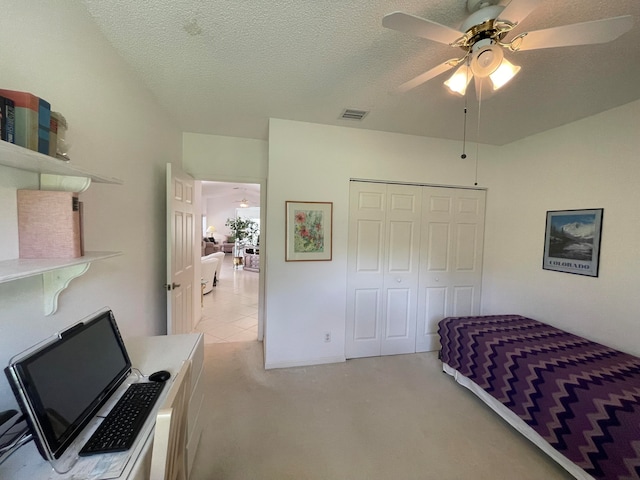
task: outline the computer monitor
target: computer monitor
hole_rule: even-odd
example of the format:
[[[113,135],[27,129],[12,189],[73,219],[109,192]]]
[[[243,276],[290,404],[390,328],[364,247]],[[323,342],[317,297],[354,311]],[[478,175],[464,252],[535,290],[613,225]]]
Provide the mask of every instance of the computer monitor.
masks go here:
[[[97,412],[131,373],[131,362],[120,334],[112,310],[104,309],[13,358],[5,371],[12,389],[32,431],[35,442],[41,454],[59,472],[68,470],[76,459],[62,459],[64,453]]]

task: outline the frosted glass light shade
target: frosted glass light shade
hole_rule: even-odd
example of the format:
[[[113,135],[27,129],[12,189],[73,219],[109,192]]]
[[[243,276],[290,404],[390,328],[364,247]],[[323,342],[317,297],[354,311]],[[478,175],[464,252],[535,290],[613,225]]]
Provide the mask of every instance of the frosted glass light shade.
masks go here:
[[[449,89],[452,92],[460,95],[464,95],[467,87],[473,75],[472,74],[467,64],[465,63],[459,67],[453,75],[446,81],[444,83]]]
[[[503,86],[507,83],[520,71],[521,67],[511,64],[506,58],[502,60],[500,65],[494,72],[489,75],[490,79],[493,85],[493,91],[497,90]]]

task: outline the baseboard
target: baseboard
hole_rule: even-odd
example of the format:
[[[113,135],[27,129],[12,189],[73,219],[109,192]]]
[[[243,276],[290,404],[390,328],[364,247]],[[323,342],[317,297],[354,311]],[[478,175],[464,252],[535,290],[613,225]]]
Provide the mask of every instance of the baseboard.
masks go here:
[[[274,369],[307,366],[336,363],[343,363],[347,360],[345,356],[336,356],[332,357],[324,357],[311,360],[305,360],[286,362],[265,362],[265,370]]]

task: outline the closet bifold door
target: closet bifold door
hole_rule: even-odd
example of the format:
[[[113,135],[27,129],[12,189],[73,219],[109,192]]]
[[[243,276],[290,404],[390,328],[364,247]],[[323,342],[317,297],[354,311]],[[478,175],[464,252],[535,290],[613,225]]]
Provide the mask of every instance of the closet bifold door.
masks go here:
[[[383,285],[386,232],[385,228],[386,208],[386,185],[374,183],[350,182],[350,203],[348,249],[347,300],[345,347],[346,358],[377,356],[381,355],[381,343],[383,324]]]
[[[425,187],[423,191],[421,233],[421,257],[416,342],[416,352],[431,351],[440,349],[437,331],[439,320],[449,316],[464,316],[480,314],[480,299],[486,192],[482,190],[434,187]]]
[[[387,355],[409,353],[415,352],[415,344],[420,257],[420,234],[422,187],[414,186],[388,184],[387,189],[387,202],[385,228],[386,232],[383,284],[383,332],[381,344],[381,355]]]
[[[421,187],[415,186],[358,182],[352,182],[350,188],[350,217],[349,224],[346,358],[353,358],[414,352],[418,297],[421,191]]]

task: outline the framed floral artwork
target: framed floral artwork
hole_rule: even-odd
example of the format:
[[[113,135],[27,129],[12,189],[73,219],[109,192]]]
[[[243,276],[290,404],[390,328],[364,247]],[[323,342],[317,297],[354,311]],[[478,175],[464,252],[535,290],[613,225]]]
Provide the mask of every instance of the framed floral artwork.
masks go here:
[[[285,255],[285,261],[332,261],[332,202],[311,202],[285,201],[286,212]]]

